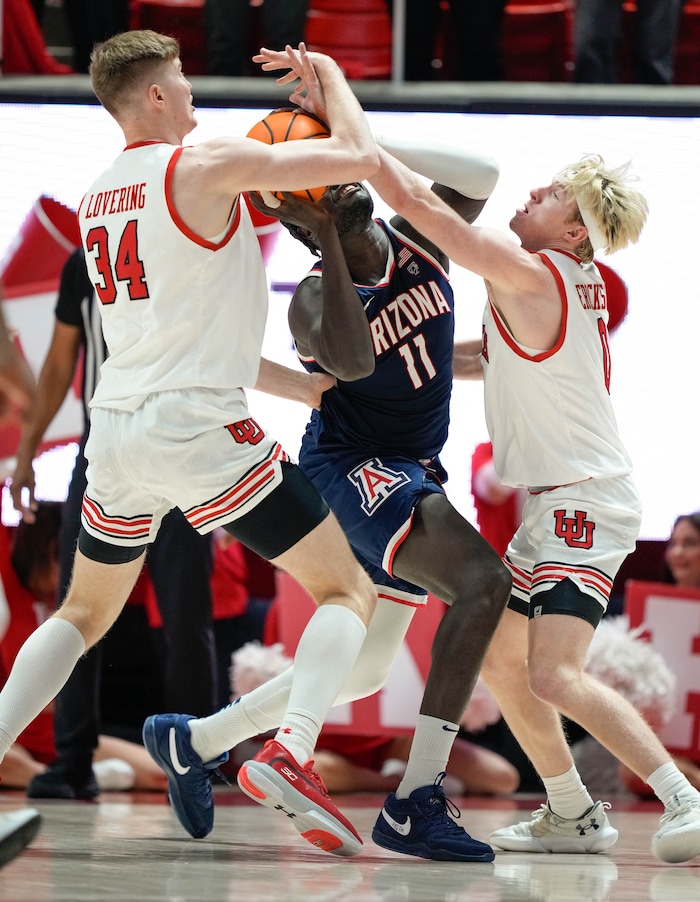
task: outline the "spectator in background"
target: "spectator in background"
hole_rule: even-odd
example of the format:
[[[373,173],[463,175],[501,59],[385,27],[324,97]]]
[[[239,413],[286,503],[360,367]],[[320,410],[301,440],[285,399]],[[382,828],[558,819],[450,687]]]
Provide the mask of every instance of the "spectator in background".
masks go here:
[[[258,73],[252,68],[251,57],[253,38],[251,33],[252,13],[251,7],[262,7],[264,32],[263,43],[269,47],[297,46],[304,38],[308,0],[205,0],[205,18],[207,57],[207,74],[219,76],[249,76]]]
[[[502,557],[522,518],[522,506],[525,495],[524,491],[504,484],[498,478],[495,469],[491,442],[484,442],[477,445],[472,456],[472,491],[479,529],[482,535]]]
[[[0,283],[0,422],[13,413],[23,418],[30,414],[36,400],[36,388],[32,374],[25,360],[19,355],[6,326],[2,304],[2,287]],[[33,840],[41,825],[41,813],[34,808],[27,807],[13,811],[0,813],[0,867],[13,859]],[[6,601],[0,597],[0,637],[3,633],[9,619]]]
[[[504,79],[501,44],[503,23],[506,0],[449,0],[450,30],[444,38],[450,42],[445,49],[450,70],[445,76],[463,81],[499,81]],[[405,63],[405,81],[430,81],[435,79],[436,71],[433,64],[440,23],[441,3],[437,0],[406,0]]]
[[[34,522],[21,521],[17,527],[0,526],[0,581],[9,611],[9,624],[0,643],[0,667],[3,671],[2,683],[11,668],[18,650],[36,628],[55,609],[59,571],[58,548],[62,503],[42,501],[37,506]],[[100,735],[95,756],[95,774],[100,789],[164,790],[168,784],[165,776],[142,746],[112,736]],[[33,778],[46,772],[46,767],[55,757],[53,730],[53,706],[50,705],[23,731],[0,764],[0,779],[4,788],[26,789]]]
[[[668,581],[682,588],[688,589],[695,593],[700,591],[700,510],[692,513],[680,515],[675,521],[665,552],[665,563],[668,574]],[[674,760],[679,769],[696,788],[700,790],[700,760],[694,760],[687,757],[674,755]],[[624,785],[631,791],[640,796],[653,797],[651,788],[625,768],[620,768],[620,774]]]
[[[693,513],[681,515],[675,521],[665,552],[665,563],[670,575],[670,581],[682,588],[700,590],[700,510]]]
[[[76,72],[87,73],[93,45],[128,28],[129,8],[129,0],[63,0],[62,4],[65,15],[66,23],[71,34],[73,47],[73,67]],[[46,5],[46,0],[30,0],[40,27],[41,26]]]
[[[576,0],[574,26],[574,81],[582,83],[619,83],[619,51],[621,35],[623,0]],[[633,23],[632,82],[642,84],[673,84],[674,68],[676,44],[684,0],[637,0]]]
[[[82,353],[84,362],[81,388],[84,428],[69,488],[59,542],[60,575],[57,604],[61,604],[68,589],[79,528],[87,462],[83,453],[89,430],[89,403],[100,374],[100,367],[107,354],[102,333],[99,307],[86,269],[83,248],[76,249],[68,259],[62,272],[52,338],[38,381],[38,399],[31,418],[23,425],[10,492],[15,507],[30,524],[34,520],[37,503],[34,494],[33,460],[44,436],[70,389]],[[209,583],[211,568],[211,548],[209,539],[199,535],[176,509],[164,518],[163,527],[149,550],[147,564],[165,626],[165,703],[169,707],[186,709],[203,716],[216,709],[216,671]],[[57,758],[46,771],[33,780],[27,793],[34,798],[92,799],[100,791],[92,772],[92,761],[101,729],[99,699],[102,646],[97,645],[81,658],[55,701],[54,726]]]

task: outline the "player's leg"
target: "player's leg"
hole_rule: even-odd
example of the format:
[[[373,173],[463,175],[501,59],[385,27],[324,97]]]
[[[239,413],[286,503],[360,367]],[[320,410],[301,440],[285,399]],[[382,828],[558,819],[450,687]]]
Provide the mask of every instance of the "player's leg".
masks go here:
[[[277,738],[261,754],[241,768],[238,779],[247,793],[263,803],[294,813],[294,825],[313,843],[341,855],[354,854],[362,847],[359,837],[317,784],[306,763],[314,747],[321,724],[353,666],[363,642],[376,599],[372,584],[354,557],[337,522],[313,486],[295,465],[281,464],[282,482],[251,511],[231,522],[227,528],[245,544],[292,575],[311,595],[319,607],[307,626],[297,649],[288,704]],[[235,715],[226,708],[207,719],[206,743],[199,741],[200,722],[174,714],[147,719],[144,729],[145,744],[169,776],[170,796],[182,825],[194,836],[205,836],[214,825],[209,773],[225,756]],[[290,785],[284,773],[297,775],[292,779],[303,792]],[[176,743],[175,759],[172,754],[171,735]]]
[[[593,635],[594,628],[580,617],[552,613],[533,620],[530,625],[530,682],[533,692],[582,727],[655,791],[666,807],[666,811],[652,845],[653,850],[662,860],[676,862],[688,860],[700,854],[700,794],[681,773],[659,739],[638,711],[620,694],[584,671],[585,654]],[[564,585],[557,600],[562,605],[561,594],[566,593],[569,597],[578,590],[569,585]]]
[[[433,640],[432,661],[406,771],[397,791],[388,797],[373,831],[374,842],[394,850],[433,859],[475,861],[489,861],[494,858],[490,846],[473,839],[449,817],[442,780],[463,713],[477,679],[488,644],[501,616],[510,593],[510,576],[496,553],[452,506],[443,493],[437,491],[423,496],[414,510],[410,531],[396,553],[393,562],[393,575],[424,587],[449,605]],[[410,820],[411,829],[407,834],[400,826]]]

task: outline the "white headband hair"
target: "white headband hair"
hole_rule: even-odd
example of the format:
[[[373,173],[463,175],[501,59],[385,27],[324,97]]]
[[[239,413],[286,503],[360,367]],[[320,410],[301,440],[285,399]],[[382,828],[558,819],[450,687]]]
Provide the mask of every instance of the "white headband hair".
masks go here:
[[[582,220],[588,231],[588,237],[594,251],[600,250],[607,247],[609,243],[607,238],[596,221],[592,211],[581,204],[577,197],[577,201]]]

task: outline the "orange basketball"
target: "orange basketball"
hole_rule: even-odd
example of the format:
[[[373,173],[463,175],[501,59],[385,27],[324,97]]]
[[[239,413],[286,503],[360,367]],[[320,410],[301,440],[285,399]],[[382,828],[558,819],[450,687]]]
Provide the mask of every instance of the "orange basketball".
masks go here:
[[[327,126],[319,119],[298,108],[289,109],[285,108],[272,111],[263,119],[257,123],[249,130],[246,136],[270,145],[291,140],[301,140],[323,138],[329,137],[330,132]],[[326,190],[325,186],[294,191],[289,193],[306,200],[317,201],[322,197]],[[272,192],[277,199],[284,200],[282,193]]]

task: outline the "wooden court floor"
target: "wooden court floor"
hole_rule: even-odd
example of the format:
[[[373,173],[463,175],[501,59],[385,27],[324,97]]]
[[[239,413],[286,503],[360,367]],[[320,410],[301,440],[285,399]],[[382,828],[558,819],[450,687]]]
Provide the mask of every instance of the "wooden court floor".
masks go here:
[[[649,849],[650,838],[657,826],[661,807],[655,803],[614,803],[611,815],[621,837],[609,854],[588,856],[498,853],[493,864],[439,863],[397,855],[375,846],[369,837],[383,796],[341,796],[335,799],[366,841],[364,851],[353,859],[340,859],[307,845],[286,820],[248,800],[237,788],[217,787],[215,829],[204,841],[187,838],[174,817],[164,796],[149,794],[104,794],[98,803],[64,802],[35,802],[44,817],[41,831],[28,850],[0,871],[0,901],[12,902],[82,902],[86,900],[198,902],[321,902],[348,900],[359,902],[602,902],[606,900],[685,902],[700,900],[700,857],[687,865],[666,865],[656,861]],[[462,823],[479,839],[487,839],[491,830],[527,817],[541,800],[521,797],[515,800],[461,799]],[[0,812],[27,804],[23,793],[0,792]]]

